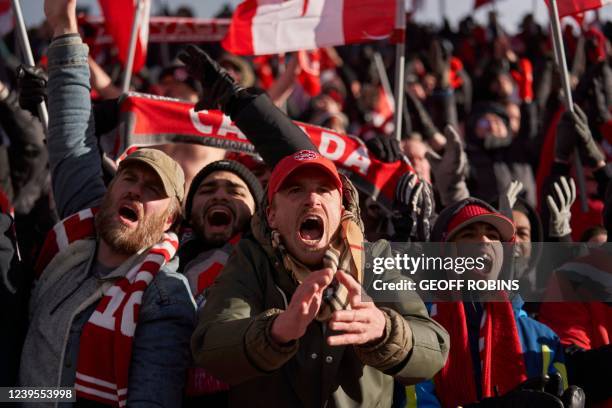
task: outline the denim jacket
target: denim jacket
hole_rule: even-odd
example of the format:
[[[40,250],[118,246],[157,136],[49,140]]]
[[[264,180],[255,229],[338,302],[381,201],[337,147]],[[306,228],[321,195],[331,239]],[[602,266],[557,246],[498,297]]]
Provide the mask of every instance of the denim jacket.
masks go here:
[[[105,277],[99,279],[90,273],[96,246],[93,240],[89,245],[83,244],[78,254],[65,254],[64,259],[54,263],[65,273],[57,273],[50,264],[33,291],[30,307],[31,322],[24,346],[20,370],[20,382],[22,386],[74,386],[81,329],[105,291],[114,279],[122,275],[145,254],[136,254]],[[49,130],[48,145],[53,188],[59,214],[64,218],[85,208],[99,205],[106,191],[102,176],[101,160],[95,136],[90,97],[89,69],[87,60],[88,49],[76,34],[55,38],[49,49]],[[195,325],[195,305],[185,278],[176,272],[179,262],[175,259],[163,267],[144,293],[133,343],[128,389],[128,406],[180,406],[186,371],[190,362],[189,341]]]

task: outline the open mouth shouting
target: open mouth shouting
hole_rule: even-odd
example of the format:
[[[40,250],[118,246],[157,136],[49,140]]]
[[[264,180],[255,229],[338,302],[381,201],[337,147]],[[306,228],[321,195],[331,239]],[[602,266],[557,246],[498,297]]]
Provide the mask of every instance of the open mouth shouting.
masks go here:
[[[320,215],[314,214],[306,214],[302,219],[299,224],[298,234],[299,238],[302,242],[308,246],[316,246],[320,242],[323,237],[325,229],[323,219]]]
[[[228,229],[233,227],[235,218],[233,211],[228,207],[224,205],[214,205],[207,209],[204,216],[206,230],[211,233],[222,232]]]
[[[485,253],[486,254],[481,255],[483,267],[481,268],[474,268],[474,272],[475,272],[480,275],[487,276],[491,272],[493,265],[493,260],[491,256],[489,254]]]
[[[120,206],[118,212],[118,217],[121,223],[130,227],[135,227],[138,222],[140,218],[140,212],[139,207],[135,204],[126,203]]]

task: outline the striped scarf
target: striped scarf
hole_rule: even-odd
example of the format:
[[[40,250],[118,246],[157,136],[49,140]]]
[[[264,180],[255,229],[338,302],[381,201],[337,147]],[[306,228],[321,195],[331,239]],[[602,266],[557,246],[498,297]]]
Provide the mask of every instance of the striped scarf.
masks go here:
[[[362,266],[364,237],[359,223],[352,211],[344,210],[340,224],[340,232],[337,239],[331,243],[324,256],[323,261],[324,268],[331,268],[334,273],[339,270],[350,274],[361,284],[363,280],[363,271]],[[333,312],[339,310],[350,310],[350,303],[348,297],[348,290],[345,286],[334,279],[323,294],[323,303],[317,315],[316,319],[323,322],[329,320]],[[311,269],[299,261],[286,250],[278,231],[273,230],[271,234],[272,247],[280,253],[285,269],[290,272],[296,282],[300,283],[310,274]]]
[[[481,380],[482,398],[505,394],[527,379],[526,369],[511,302],[482,302],[484,308],[481,320],[478,345],[481,369]],[[431,317],[443,326],[449,333],[452,347],[446,364],[435,377],[436,392],[443,406],[459,406],[478,401],[473,368],[465,310],[462,302],[440,302],[433,305],[430,313]]]
[[[212,285],[214,281],[226,264],[234,248],[241,238],[241,234],[238,234],[229,239],[227,243],[221,247],[208,250],[198,255],[198,259],[202,260],[193,264],[188,264],[184,272],[188,281],[199,310],[204,306],[206,299],[206,289]],[[185,392],[186,396],[196,396],[213,394],[229,390],[229,385],[217,379],[204,369],[200,367],[191,366],[188,371]]]
[[[166,233],[160,242],[149,249],[143,261],[128,271],[125,277],[118,278],[110,288],[105,292],[81,333],[75,386],[77,397],[121,407],[126,406],[128,391],[128,376],[131,359],[133,338],[137,325],[139,312],[143,294],[163,265],[173,257],[178,246],[178,239],[173,233]],[[87,209],[73,215],[55,225],[48,235],[37,263],[36,268],[39,275],[56,255],[67,248],[76,241],[95,238],[94,209]]]

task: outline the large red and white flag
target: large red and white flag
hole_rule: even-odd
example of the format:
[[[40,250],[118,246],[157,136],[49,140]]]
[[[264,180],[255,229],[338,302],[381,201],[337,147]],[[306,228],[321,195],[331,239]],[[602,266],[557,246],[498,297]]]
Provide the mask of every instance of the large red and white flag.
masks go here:
[[[225,149],[229,151],[254,154],[254,147],[230,119],[219,111],[194,111],[194,105],[188,102],[142,94],[131,93],[121,102],[121,123],[116,130],[101,137],[100,144],[107,154],[114,159],[121,159],[138,147],[172,143],[189,143]],[[402,160],[391,163],[382,162],[370,153],[362,141],[354,137],[327,129],[299,122],[295,122],[312,141],[322,155],[334,161],[341,172],[347,175],[357,188],[390,210],[392,206],[396,186],[400,177],[407,172],[414,172],[413,168],[406,162]]]
[[[146,62],[146,57],[149,32],[150,0],[126,0],[121,2],[121,7],[116,0],[99,0],[100,6],[104,15],[106,31],[111,35],[118,50],[121,63],[125,66],[127,62],[130,42],[131,32],[134,21],[134,16],[137,10],[137,5],[138,1],[143,1],[143,14],[139,26],[134,59],[133,72],[139,72]]]
[[[12,13],[11,2],[10,0],[0,0],[0,37],[4,36],[13,30],[15,25],[13,11]]]
[[[384,39],[390,37],[394,29],[396,10],[396,0],[245,0],[235,10],[228,34],[222,43],[223,47],[234,54],[245,55],[262,55],[304,50]]]
[[[600,8],[608,4],[612,4],[612,0],[557,0],[557,4],[560,18],[567,16],[579,14],[587,11],[595,9]],[[546,0],[546,1],[550,7],[550,0]]]

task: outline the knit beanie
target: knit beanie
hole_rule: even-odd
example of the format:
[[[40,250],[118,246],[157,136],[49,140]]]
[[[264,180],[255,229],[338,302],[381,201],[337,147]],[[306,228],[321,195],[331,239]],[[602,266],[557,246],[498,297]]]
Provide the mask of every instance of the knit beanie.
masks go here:
[[[190,220],[191,214],[193,199],[198,188],[205,178],[212,173],[220,171],[225,171],[233,173],[242,179],[245,183],[254,199],[256,207],[257,208],[263,195],[263,189],[257,177],[247,168],[239,162],[231,160],[219,160],[209,164],[200,170],[193,179],[185,202],[185,214],[186,220]]]

